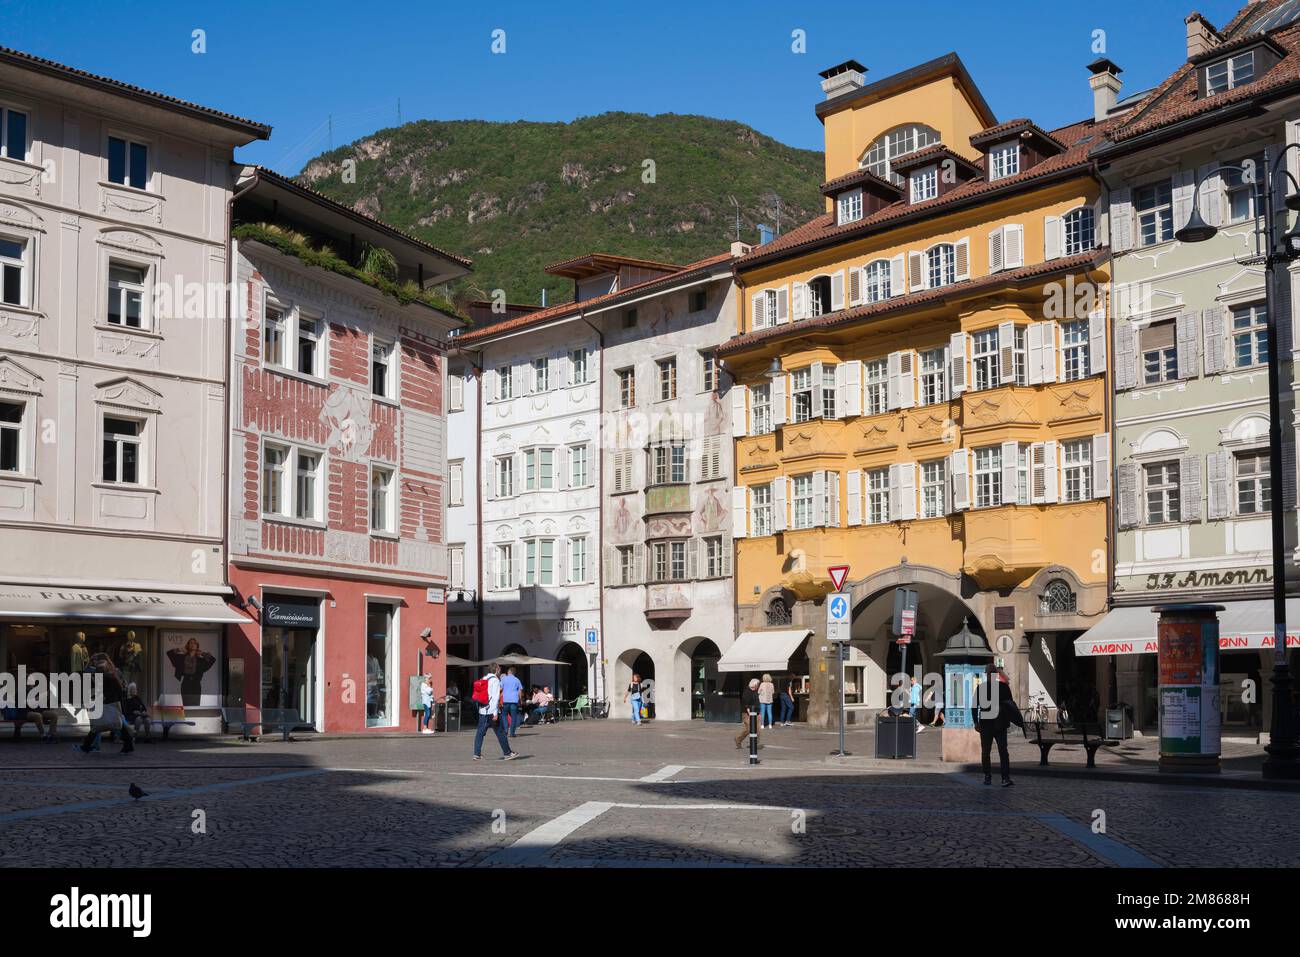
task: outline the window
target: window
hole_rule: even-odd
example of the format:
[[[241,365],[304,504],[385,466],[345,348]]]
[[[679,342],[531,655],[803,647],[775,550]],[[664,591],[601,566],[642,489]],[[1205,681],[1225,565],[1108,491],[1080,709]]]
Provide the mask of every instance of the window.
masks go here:
[[[787,625],[792,624],[792,611],[783,597],[776,597],[771,602],[766,611],[766,622],[769,627]]]
[[[588,445],[582,445],[569,447],[569,462],[570,468],[569,485],[574,488],[585,487],[588,483]]]
[[[842,194],[837,199],[837,224],[844,224],[861,219],[863,214],[863,197],[861,189],[855,189]]]
[[[1253,165],[1254,173],[1251,182],[1247,182],[1244,171],[1227,165],[1221,172],[1227,207],[1227,222],[1236,223],[1255,219],[1256,215],[1260,172],[1263,168],[1264,158],[1260,156],[1242,159],[1238,165]]]
[[[624,329],[631,329],[636,327],[637,321],[637,311],[634,307],[625,311],[623,317],[623,325]]]
[[[939,348],[927,350],[920,352],[921,402],[924,406],[945,401],[945,378],[946,370],[945,349]]]
[[[772,485],[766,484],[750,486],[749,490],[751,509],[751,522],[752,534],[759,537],[773,534],[772,509]]]
[[[296,370],[305,375],[317,376],[321,375],[320,362],[321,353],[320,342],[322,322],[318,319],[310,317],[299,312],[297,326],[297,359]]]
[[[685,555],[686,543],[681,540],[671,542],[655,542],[652,546],[653,551],[652,582],[681,581],[686,578],[686,568]]]
[[[921,518],[941,518],[945,514],[946,478],[946,459],[938,459],[921,463]]]
[[[497,400],[508,400],[513,398],[513,384],[512,367],[508,365],[504,365],[497,368]]]
[[[1146,520],[1148,524],[1155,524],[1179,521],[1181,508],[1180,497],[1180,469],[1178,461],[1171,461],[1145,465],[1143,469],[1146,500]]]
[[[1175,323],[1165,322],[1146,327],[1140,331],[1143,383],[1149,385],[1178,380],[1179,375],[1178,360],[1175,339]]]
[[[370,489],[370,527],[372,532],[391,533],[395,531],[393,485],[394,475],[391,469],[372,466]],[[450,504],[460,504],[458,501]]]
[[[393,605],[376,602],[367,602],[366,634],[366,727],[391,726],[395,724],[397,701],[392,699],[396,697],[397,681],[392,675],[394,609]]]
[[[1089,337],[1090,325],[1087,319],[1061,323],[1063,367],[1063,380],[1070,381],[1085,378],[1090,375],[1089,356]]]
[[[1259,514],[1266,514],[1270,512],[1270,461],[1268,452],[1248,452],[1235,455],[1237,500],[1237,511],[1238,515]]]
[[[1063,217],[1064,237],[1064,251],[1067,256],[1079,254],[1095,248],[1095,213],[1092,207],[1082,207],[1068,213]]]
[[[514,577],[513,544],[503,544],[496,546],[495,583],[496,588],[500,590],[511,589],[515,586]]]
[[[533,359],[532,363],[533,389],[534,393],[546,392],[550,389],[549,358],[544,356]]]
[[[143,190],[148,187],[148,145],[110,136],[108,140],[108,182]]]
[[[1001,447],[996,445],[974,449],[975,507],[980,508],[1000,505],[1002,500],[1002,474]]]
[[[792,371],[792,384],[791,405],[793,422],[798,423],[806,422],[813,417],[813,394],[812,371],[811,366]]]
[[[371,351],[371,386],[373,395],[385,398],[395,398],[396,384],[394,372],[394,344],[378,339],[373,339]],[[458,374],[448,373],[449,411],[460,410],[463,406],[463,381]]]
[[[114,325],[119,325],[137,329],[145,328],[144,302],[147,271],[143,268],[117,263],[110,262],[107,307],[107,323]]]
[[[549,448],[524,450],[525,476],[525,491],[554,490],[554,450]]]
[[[102,480],[107,483],[124,484],[141,484],[141,450],[143,423],[139,421],[106,416],[103,421],[103,459]]]
[[[448,507],[464,506],[464,461],[451,461],[448,466],[449,485],[448,492]]]
[[[832,365],[822,365],[822,372],[823,379],[822,388],[822,403],[823,407],[821,411],[822,416],[827,419],[833,419],[837,416],[836,373],[836,367]]]
[[[690,312],[701,312],[707,310],[708,298],[708,294],[706,289],[698,289],[691,292],[691,303]]]
[[[21,474],[23,470],[23,443],[25,406],[21,403],[0,401],[0,472]]]
[[[751,428],[754,435],[766,434],[772,431],[771,407],[771,388],[769,384],[752,386],[750,390],[751,412]]]
[[[0,109],[0,156],[26,161],[28,152],[28,113],[4,107]]]
[[[459,370],[448,371],[447,380],[447,389],[448,393],[447,404],[449,412],[464,411],[464,391],[465,379],[463,373]],[[386,375],[385,381],[386,385],[394,380]]]
[[[793,491],[793,518],[792,527],[798,529],[813,527],[813,477],[811,473],[794,477],[792,481]]]
[[[938,244],[927,251],[927,262],[930,288],[952,284],[955,280],[955,250],[953,244]]]
[[[555,539],[530,539],[525,542],[525,564],[522,585],[527,586],[550,586],[555,584]]]
[[[1239,368],[1266,364],[1268,360],[1268,342],[1266,308],[1264,303],[1256,303],[1232,309],[1233,360],[1234,366]]]
[[[1057,579],[1050,582],[1039,598],[1039,615],[1058,614],[1069,614],[1077,612],[1077,597],[1065,581]]]
[[[879,177],[892,180],[902,186],[903,180],[901,175],[893,173],[891,164],[895,160],[930,145],[940,142],[941,137],[936,130],[921,124],[911,124],[893,130],[874,141],[860,164]]]
[[[0,272],[2,272],[2,300],[5,305],[23,306],[27,305],[26,294],[27,287],[26,270],[26,242],[0,236]]]
[[[686,482],[686,449],[684,443],[673,443],[666,445],[658,445],[653,448],[653,467],[654,485],[672,484],[682,484]]]
[[[569,581],[575,583],[586,582],[588,578],[588,539],[584,537],[569,540],[568,554],[569,558]]]
[[[707,392],[714,392],[717,387],[717,358],[714,352],[710,351],[701,353],[701,373],[702,391]]]
[[[1016,476],[1017,486],[1016,505],[1029,505],[1031,500],[1030,489],[1030,471],[1032,452],[1032,447],[1030,443],[1019,443],[1017,450],[1017,461]],[[1043,481],[1046,482],[1045,472]]]
[[[938,193],[938,168],[932,166],[912,173],[910,177],[910,194],[912,203],[916,203],[936,197]]]
[[[465,544],[453,544],[448,546],[449,564],[449,587],[454,590],[465,589]]]
[[[1206,66],[1205,85],[1206,95],[1211,96],[1250,82],[1255,78],[1254,51],[1248,51]]]
[[[864,363],[865,377],[865,400],[864,415],[870,415],[884,413],[888,407],[888,360],[884,358]]]
[[[584,348],[570,351],[570,384],[575,385],[587,383],[587,353]]]
[[[889,502],[890,496],[889,468],[879,468],[867,471],[867,511],[866,520],[868,524],[878,524],[890,522]]]
[[[320,520],[319,499],[321,455],[297,449],[296,457],[294,516],[300,519]]]
[[[660,401],[667,401],[677,398],[677,365],[675,357],[657,361],[658,379],[658,397]]]
[[[1017,174],[1020,170],[1020,151],[1018,142],[1012,142],[996,145],[988,151],[989,181],[993,181]]]
[[[865,288],[866,302],[871,303],[881,301],[890,297],[892,293],[890,283],[890,263],[886,260],[877,260],[868,264],[865,271],[866,289]]]
[[[1170,180],[1160,182],[1137,188],[1134,192],[1134,205],[1138,220],[1139,246],[1150,246],[1170,240],[1173,234],[1172,221],[1172,188]]]
[[[266,445],[263,450],[262,473],[262,510],[265,515],[287,515],[289,511],[288,497],[285,493],[287,450],[276,446]]]
[[[318,453],[268,443],[263,446],[262,471],[262,510],[264,515],[315,520],[319,519],[319,495],[321,484],[319,480],[321,457]],[[371,521],[375,519],[373,482],[374,476],[372,471]]]
[[[632,546],[617,546],[618,584],[625,585],[634,584],[636,579],[634,550]]]
[[[1015,326],[1013,332],[1013,362],[1014,380],[1016,385],[1023,386],[1028,385],[1027,372],[1027,330],[1025,326]]]
[[[512,497],[515,493],[513,467],[514,462],[513,457],[507,456],[496,459],[496,498],[503,498]]]
[[[719,536],[703,538],[705,553],[705,577],[710,578],[724,577],[725,569],[723,553],[723,539]]]
[[[754,319],[754,328],[761,328],[770,327],[778,323],[779,293],[774,289],[763,290],[759,295],[761,299],[761,305],[757,307]]]
[[[820,276],[812,279],[807,283],[808,305],[808,316],[813,317],[824,315],[831,311],[832,304],[830,276]]]
[[[998,365],[998,329],[992,328],[972,333],[972,348],[973,387],[976,391],[994,388],[999,384]]]
[[[289,369],[308,375],[319,377],[322,373],[322,347],[323,321],[299,310],[290,311],[268,300],[265,306],[265,319],[263,333],[264,364]],[[110,286],[110,322],[114,321],[112,315],[112,289]]]
[[[1090,438],[1062,442],[1061,446],[1064,475],[1063,491],[1065,502],[1077,502],[1092,499],[1092,464],[1091,460],[1092,442]]]
[[[619,386],[620,408],[631,408],[636,404],[635,370],[629,367],[617,371]]]
[[[263,332],[263,355],[264,363],[280,366],[285,366],[285,348],[287,337],[286,317],[283,309],[268,302],[265,307],[265,316]]]

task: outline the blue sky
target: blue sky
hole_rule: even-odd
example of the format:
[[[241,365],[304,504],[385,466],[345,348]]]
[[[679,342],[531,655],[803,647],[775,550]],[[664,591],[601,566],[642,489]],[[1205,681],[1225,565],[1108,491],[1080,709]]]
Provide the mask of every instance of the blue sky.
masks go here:
[[[1027,115],[1049,129],[1087,116],[1092,108],[1084,65],[1093,59],[1093,30],[1105,30],[1106,54],[1123,68],[1126,93],[1156,84],[1185,57],[1185,17],[1192,0],[1096,0],[1092,2],[932,0],[801,3],[646,0],[642,2],[486,3],[235,0],[202,3],[80,0],[0,0],[0,44],[272,124],[272,139],[240,150],[238,157],[292,174],[331,143],[336,146],[397,122],[399,98],[402,119],[564,120],[609,111],[693,113],[738,120],[793,146],[821,149],[821,128],[811,109],[821,96],[816,72],[852,56],[867,66],[872,81],[952,50],[958,52],[1000,120]],[[1229,21],[1239,0],[1196,0],[1196,8],[1218,26]],[[194,29],[206,31],[206,53],[191,52]],[[493,30],[505,30],[505,54],[491,52]],[[794,30],[804,30],[806,53],[792,52]]]

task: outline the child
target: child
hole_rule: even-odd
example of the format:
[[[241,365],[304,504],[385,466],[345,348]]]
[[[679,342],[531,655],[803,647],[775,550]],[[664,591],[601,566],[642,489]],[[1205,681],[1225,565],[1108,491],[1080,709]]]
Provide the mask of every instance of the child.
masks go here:
[[[124,721],[134,728],[137,733],[143,734],[143,740],[151,742],[151,722],[147,708],[138,694],[137,685],[133,682],[128,685],[127,696],[122,705],[122,710]]]
[[[434,679],[431,674],[420,686],[421,699],[424,711],[422,734],[434,734],[437,732],[430,726],[434,710]]]

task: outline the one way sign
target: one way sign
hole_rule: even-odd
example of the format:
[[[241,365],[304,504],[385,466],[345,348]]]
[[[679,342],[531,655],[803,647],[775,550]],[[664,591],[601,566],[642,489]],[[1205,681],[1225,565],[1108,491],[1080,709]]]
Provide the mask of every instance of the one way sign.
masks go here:
[[[838,592],[829,595],[826,600],[827,618],[827,640],[833,642],[848,642],[850,638],[850,615],[851,607],[848,593]]]

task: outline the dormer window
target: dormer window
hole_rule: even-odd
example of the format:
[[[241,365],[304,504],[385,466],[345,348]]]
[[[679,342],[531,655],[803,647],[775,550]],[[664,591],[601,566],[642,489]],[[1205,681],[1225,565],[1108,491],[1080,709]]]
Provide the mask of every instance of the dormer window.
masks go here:
[[[837,225],[841,225],[859,220],[863,215],[863,196],[861,188],[842,193],[837,199]]]
[[[1020,172],[1020,146],[1018,141],[1011,141],[990,148],[988,152],[988,178],[990,182],[1014,175]]]
[[[1251,50],[1205,66],[1205,90],[1207,96],[1215,95],[1252,81],[1256,77],[1255,62],[1255,51]]]
[[[909,180],[910,186],[910,198],[912,203],[916,203],[931,199],[938,195],[938,166],[930,166],[912,173]]]

